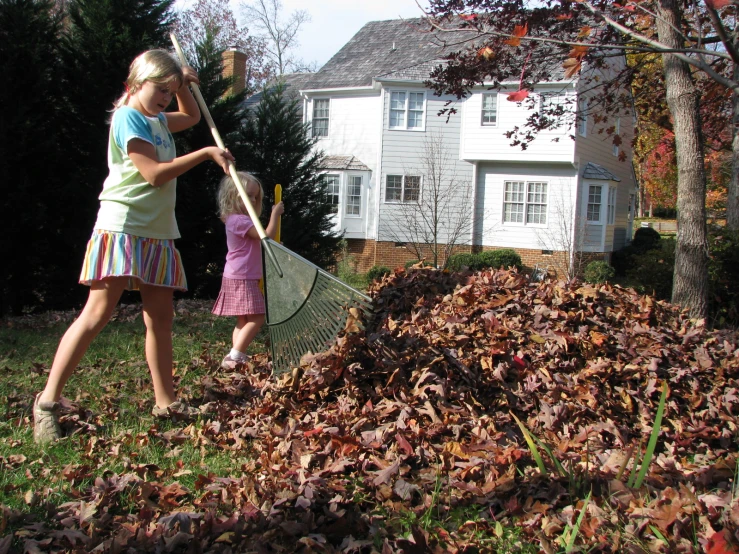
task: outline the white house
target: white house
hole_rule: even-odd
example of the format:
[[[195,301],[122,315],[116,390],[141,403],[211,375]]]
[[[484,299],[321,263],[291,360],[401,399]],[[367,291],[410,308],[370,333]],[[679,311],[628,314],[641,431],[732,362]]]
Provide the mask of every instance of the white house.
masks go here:
[[[635,192],[630,147],[635,119],[630,115],[614,122],[622,139],[622,147],[615,147],[607,134],[594,133],[592,122],[584,117],[575,123],[574,110],[588,101],[578,93],[578,79],[559,78],[534,87],[531,104],[508,101],[506,92],[517,90],[517,82],[498,92],[482,86],[463,100],[436,96],[423,84],[445,51],[432,34],[421,32],[408,20],[369,22],[316,74],[295,76],[294,89],[298,88],[305,119],[325,156],[324,177],[329,189],[329,199],[336,207],[335,224],[343,231],[361,271],[377,264],[393,267],[416,257],[406,247],[408,226],[403,219],[404,210],[432,187],[428,159],[429,144],[438,143],[449,156],[447,171],[456,192],[448,202],[470,223],[453,238],[463,251],[508,248],[516,249],[527,266],[548,266],[558,272],[557,260],[565,259],[569,250],[587,252],[587,258],[608,259],[610,253],[629,243],[632,232]],[[540,133],[527,149],[512,145],[504,133],[524,123],[531,110],[549,102],[559,102],[570,115],[570,123],[554,131]],[[437,115],[450,99],[457,111],[449,117]],[[627,161],[619,161],[620,148],[624,148]]]

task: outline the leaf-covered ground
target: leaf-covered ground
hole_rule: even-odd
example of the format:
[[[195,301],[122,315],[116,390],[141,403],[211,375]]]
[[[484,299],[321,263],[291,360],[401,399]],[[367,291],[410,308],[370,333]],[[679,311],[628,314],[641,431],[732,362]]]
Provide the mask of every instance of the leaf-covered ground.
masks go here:
[[[618,287],[549,282],[529,284],[525,276],[505,271],[457,274],[411,268],[372,285],[375,312],[336,341],[327,351],[304,358],[301,377],[270,378],[267,355],[257,355],[245,370],[230,373],[214,370],[202,379],[194,402],[206,405],[209,413],[193,424],[131,435],[98,433],[96,421],[115,417],[115,407],[95,415],[76,402],[67,403],[63,426],[80,444],[82,462],[69,465],[59,478],[72,485],[76,499],[56,506],[44,490],[26,500],[45,509],[43,517],[4,507],[0,524],[0,553],[19,547],[28,552],[435,552],[739,552],[737,467],[739,399],[739,338],[735,332],[709,330],[672,307]],[[100,472],[125,444],[161,444],[173,458],[186,443],[205,451],[219,450],[241,460],[229,477],[218,477],[200,466],[181,463],[173,472],[127,460],[126,472]],[[651,434],[663,384],[667,384],[668,396],[655,454],[639,489],[631,487]],[[537,442],[547,472],[540,470],[514,416],[519,418]],[[3,471],[25,471],[28,460],[0,457]],[[178,474],[198,475],[188,489],[177,481]],[[97,475],[91,486],[73,488],[91,474]]]

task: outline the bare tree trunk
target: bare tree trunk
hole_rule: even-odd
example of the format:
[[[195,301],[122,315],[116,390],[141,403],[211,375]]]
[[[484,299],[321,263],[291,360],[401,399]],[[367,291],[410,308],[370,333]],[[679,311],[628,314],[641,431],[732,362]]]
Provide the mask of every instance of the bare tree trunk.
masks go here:
[[[727,228],[734,231],[739,230],[739,95],[735,90],[732,94],[732,118],[733,122],[732,129],[732,173],[727,192],[727,205],[726,209],[727,219]],[[739,25],[735,25],[734,34],[734,43],[739,44]],[[733,74],[735,81],[739,76],[739,65],[734,64],[733,70]]]
[[[699,112],[699,95],[694,85],[688,65],[671,54],[662,54],[668,107],[674,120],[678,174],[677,216],[678,228],[672,298],[672,302],[688,309],[692,317],[707,317],[708,281],[706,215],[705,205],[706,185],[703,145]],[[679,8],[676,0],[658,0],[657,32],[660,41],[668,47],[677,49],[683,46],[678,30],[681,26]]]

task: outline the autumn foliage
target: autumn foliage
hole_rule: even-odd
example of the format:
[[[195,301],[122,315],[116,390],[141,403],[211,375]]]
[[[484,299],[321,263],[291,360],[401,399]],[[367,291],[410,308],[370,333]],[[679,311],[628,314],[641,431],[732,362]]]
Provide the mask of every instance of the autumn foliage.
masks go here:
[[[106,437],[89,424],[97,418],[75,403],[66,404],[65,430],[86,429],[71,439],[85,455],[85,462],[69,466],[59,478],[76,486],[78,500],[56,507],[46,495],[47,520],[40,521],[6,509],[1,522],[21,528],[16,540],[29,551],[43,549],[107,552],[380,552],[471,552],[486,543],[493,552],[500,528],[518,527],[520,545],[555,553],[563,532],[585,510],[575,544],[593,552],[692,552],[694,542],[714,553],[735,551],[739,513],[731,483],[736,474],[739,395],[739,336],[731,331],[710,331],[672,306],[618,287],[548,281],[531,285],[525,275],[501,270],[471,274],[413,268],[397,271],[371,286],[374,313],[364,321],[351,320],[346,333],[324,352],[305,356],[299,383],[286,374],[276,382],[268,378],[266,356],[257,356],[243,372],[215,372],[200,383],[209,414],[195,424],[163,432],[155,426],[140,436]],[[199,473],[192,490],[179,485],[176,474],[131,461],[125,474],[96,473],[92,468],[115,455],[119,441],[145,441],[174,452],[188,440],[203,448],[251,452],[253,459],[224,478],[197,467],[181,467],[176,471]],[[629,488],[628,479],[642,458],[664,382],[670,390],[654,458],[641,489]],[[564,470],[545,457],[547,476],[538,469],[513,416],[552,451]],[[22,472],[25,460],[1,459],[5,469]],[[13,535],[0,539],[0,551],[6,552]],[[200,363],[218,365],[204,355]]]

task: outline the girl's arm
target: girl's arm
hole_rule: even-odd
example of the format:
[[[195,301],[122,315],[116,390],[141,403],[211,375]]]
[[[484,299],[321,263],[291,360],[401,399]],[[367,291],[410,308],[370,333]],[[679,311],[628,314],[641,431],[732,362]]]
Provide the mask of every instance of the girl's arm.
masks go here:
[[[176,93],[178,108],[178,112],[164,112],[170,132],[175,133],[189,128],[200,122],[201,114],[198,105],[190,90],[189,83],[199,84],[199,80],[197,75],[191,67],[185,66],[183,69],[183,83]]]
[[[275,239],[279,218],[284,212],[284,206],[283,202],[280,202],[273,206],[269,223],[265,230],[266,235],[271,239]],[[259,234],[255,227],[251,227],[246,233],[249,238],[259,239]]]
[[[148,182],[154,186],[159,186],[183,174],[190,169],[210,158],[215,162],[228,174],[228,162],[235,160],[228,150],[223,150],[217,146],[207,147],[175,158],[167,162],[158,161],[154,145],[141,139],[130,139],[127,146],[129,156],[134,165],[144,178]]]

